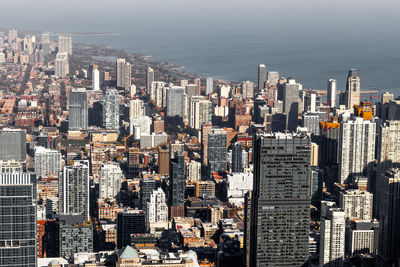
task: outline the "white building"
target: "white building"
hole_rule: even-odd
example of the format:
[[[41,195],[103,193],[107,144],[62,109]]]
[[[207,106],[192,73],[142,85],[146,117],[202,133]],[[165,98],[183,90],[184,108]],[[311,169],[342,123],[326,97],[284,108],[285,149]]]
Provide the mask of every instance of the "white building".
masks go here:
[[[229,98],[230,93],[231,89],[232,88],[228,85],[223,84],[225,85],[220,85],[219,88],[219,97],[222,98]]]
[[[193,160],[188,163],[187,164],[187,179],[194,182],[202,180],[201,179],[201,163]]]
[[[160,81],[153,81],[151,85],[150,96],[150,100],[153,101],[156,106],[161,107],[163,106],[163,102],[165,87],[165,83]]]
[[[69,69],[68,54],[66,53],[59,53],[61,52],[57,53],[55,61],[55,76],[56,76],[60,78],[64,77],[69,74]]]
[[[115,89],[111,89],[106,91],[104,95],[102,95],[102,97],[101,101],[103,109],[102,110],[102,119],[103,127],[106,129],[117,130],[119,129],[119,94],[117,90]]]
[[[214,87],[213,83],[213,79],[214,78],[211,77],[207,78],[206,83],[206,95],[213,93],[213,87]]]
[[[143,134],[141,135],[140,140],[140,149],[148,149],[156,147],[167,142],[168,140],[168,135],[165,133],[158,134],[152,133],[151,135]]]
[[[121,186],[122,175],[122,171],[118,165],[119,164],[112,163],[108,163],[110,164],[104,164],[100,169],[100,174],[99,172],[100,177],[99,182],[99,198],[107,199],[111,199],[116,198],[116,197],[120,190]]]
[[[168,222],[168,207],[166,203],[166,199],[164,191],[160,188],[158,188],[154,190],[153,189],[150,198],[146,205],[146,221],[150,223],[163,222]]]
[[[144,116],[144,104],[143,100],[137,99],[132,99],[134,100],[130,100],[129,114],[129,118],[132,119]]]
[[[67,53],[68,55],[72,55],[72,37],[70,36],[59,36],[58,39],[58,52],[61,53]]]
[[[94,66],[93,68],[92,75],[92,89],[95,91],[99,91],[100,89],[100,73],[97,67],[98,66]]]
[[[190,98],[189,119],[189,121],[190,127],[197,130],[201,130],[201,126],[203,123],[207,123],[211,122],[212,110],[212,103],[203,96],[193,96],[191,97]]]
[[[337,87],[336,80],[334,79],[330,79],[328,80],[327,89],[327,98],[328,106],[332,108],[336,106],[336,93]]]
[[[378,247],[377,246],[379,223],[378,221],[360,221],[356,220],[349,223],[346,228],[346,251],[348,255],[360,254],[364,253],[377,254]]]
[[[58,175],[61,170],[61,152],[57,150],[48,149],[43,147],[37,146],[35,148],[34,160],[35,162],[35,172],[38,178],[39,177],[58,176]]]
[[[227,175],[227,197],[229,202],[237,206],[240,206],[244,204],[244,198],[246,193],[253,190],[253,175],[252,171],[247,173],[232,173]]]
[[[343,261],[345,254],[345,215],[344,211],[336,207],[336,203],[327,201],[321,201],[321,213],[320,236],[320,251],[319,266],[343,266]]]
[[[131,118],[130,123],[130,134],[134,134],[135,136],[135,140],[137,136],[138,138],[136,139],[140,139],[140,137],[142,134],[147,135],[149,135],[151,131],[151,128],[152,120],[150,117],[146,116],[140,116],[142,117]]]
[[[254,83],[250,81],[246,81],[242,83],[242,94],[243,98],[253,98],[254,96]]]
[[[340,192],[339,206],[345,213],[347,218],[351,220],[366,220],[368,221],[372,220],[373,197],[372,193],[366,191],[351,189]]]
[[[355,175],[369,175],[371,166],[375,158],[375,143],[376,123],[359,117],[341,123],[340,136],[339,153],[341,153],[339,156],[339,183],[347,183],[351,182]]]

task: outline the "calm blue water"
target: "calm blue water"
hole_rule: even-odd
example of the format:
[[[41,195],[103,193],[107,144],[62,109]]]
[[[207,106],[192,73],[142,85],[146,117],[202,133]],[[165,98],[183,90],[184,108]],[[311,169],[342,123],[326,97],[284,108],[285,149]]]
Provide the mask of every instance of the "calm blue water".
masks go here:
[[[306,88],[325,89],[327,80],[331,78],[337,79],[339,88],[344,89],[348,68],[359,68],[362,89],[377,88],[394,92],[397,96],[400,92],[400,18],[400,4],[394,0],[338,0],[330,1],[308,0],[297,1],[293,0],[249,0],[245,1],[233,0],[206,0],[200,1],[168,0],[138,1],[134,0],[94,1],[69,0],[62,8],[50,0],[32,1],[28,0],[14,1],[4,0],[2,7],[3,14],[0,18],[0,26],[37,30],[84,32],[90,31],[119,33],[119,36],[84,36],[74,37],[75,41],[107,45],[130,52],[152,55],[151,60],[167,62],[184,66],[186,71],[217,79],[241,81],[246,80],[257,81],[257,66],[263,62],[269,70],[279,71],[284,76],[292,76]]]

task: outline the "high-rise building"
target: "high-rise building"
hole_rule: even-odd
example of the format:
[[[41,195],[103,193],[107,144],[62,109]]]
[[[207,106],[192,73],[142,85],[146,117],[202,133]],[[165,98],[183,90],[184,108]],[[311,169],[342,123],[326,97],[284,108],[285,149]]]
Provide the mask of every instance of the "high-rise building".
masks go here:
[[[199,96],[200,95],[200,91],[198,86],[195,84],[188,84],[187,86],[186,84],[185,91],[186,95],[189,97],[195,96]]]
[[[214,78],[211,77],[207,78],[206,83],[206,95],[213,93],[214,89],[213,79]]]
[[[102,97],[101,104],[102,102],[102,117],[103,127],[107,129],[119,130],[119,94],[117,90],[115,89],[109,89],[111,90],[106,90],[105,94]]]
[[[206,123],[201,126],[201,132],[202,138],[201,142],[202,148],[202,164],[206,166],[208,165],[208,134],[211,132],[212,128],[212,124],[208,123]]]
[[[187,179],[194,182],[201,180],[201,163],[193,160],[188,163],[187,164],[186,171],[187,175]]]
[[[14,29],[12,29],[8,31],[8,43],[10,44],[14,41],[15,41],[18,36],[18,31]]]
[[[397,168],[392,168],[381,174],[380,180],[380,187],[377,189],[380,190],[379,212],[379,220],[380,224],[379,237],[378,260],[379,266],[396,266],[395,263],[398,263],[400,259],[400,209],[399,205],[400,197],[400,170]]]
[[[287,83],[283,84],[283,111],[286,115],[286,129],[290,131],[295,131],[298,125],[299,101],[298,103],[299,96],[299,92],[302,88],[302,85],[298,83],[293,79],[289,79]]]
[[[345,90],[346,106],[347,108],[352,109],[355,105],[359,105],[360,103],[360,79],[358,75],[358,70],[354,69],[350,69],[348,75],[346,83],[346,92]]]
[[[242,94],[243,98],[253,98],[254,96],[254,83],[249,81],[246,81],[242,83]]]
[[[184,205],[185,183],[185,167],[184,156],[181,152],[176,154],[174,159],[171,159],[169,169],[170,173],[169,190],[169,194],[170,218],[179,217],[184,217]]]
[[[339,206],[345,213],[346,217],[350,220],[361,220],[368,221],[372,220],[373,196],[373,194],[367,191],[353,189],[349,189],[341,192],[340,191]]]
[[[140,181],[140,188],[141,188],[140,192],[141,204],[143,209],[145,209],[146,204],[150,199],[151,194],[153,190],[157,188],[157,183],[154,179],[153,177],[148,177]]]
[[[87,92],[85,88],[79,88],[70,90],[69,99],[69,130],[79,130],[88,128],[88,97]]]
[[[335,79],[330,79],[328,80],[327,89],[327,100],[329,107],[333,108],[334,107],[336,106],[336,96],[337,84]]]
[[[130,92],[131,87],[132,83],[132,76],[131,72],[132,66],[130,63],[126,63],[124,66],[124,71],[123,76],[124,74],[123,81],[123,86],[125,90],[125,92]]]
[[[154,70],[150,67],[148,67],[146,74],[146,89],[147,93],[149,93],[151,89],[152,84],[154,81]]]
[[[205,123],[209,123],[211,122],[212,110],[212,103],[203,96],[191,96],[189,102],[190,100],[189,119],[189,123],[190,127],[197,130],[201,130],[201,126]]]
[[[169,150],[167,149],[161,149],[160,147],[159,152],[159,172],[157,172],[161,175],[169,175],[169,158],[170,160]]]
[[[279,79],[279,72],[275,71],[271,71],[267,73],[267,80],[268,86],[277,86]]]
[[[106,164],[102,164],[104,165],[100,168],[99,183],[99,198],[108,199],[115,199],[120,191],[121,187],[122,178],[123,176],[121,168],[115,163],[110,163]]]
[[[245,254],[250,266],[301,266],[307,262],[309,254],[309,216],[310,194],[310,141],[308,137],[300,135],[276,133],[275,134],[259,133],[254,138],[253,145],[254,179],[251,205],[247,200],[246,207],[252,209],[246,211],[246,223],[245,227],[246,245]]]
[[[72,55],[72,37],[70,36],[59,36],[58,39],[58,52],[61,53],[67,53],[68,55]]]
[[[336,206],[335,202],[323,201],[321,203],[321,220],[320,241],[319,266],[343,266],[343,262],[345,254],[345,229],[346,223],[345,216],[345,212]]]
[[[243,152],[243,148],[242,143],[238,142],[237,142],[232,145],[232,172],[235,173],[239,172],[243,172],[243,162],[242,158]]]
[[[266,66],[264,64],[260,64],[258,68],[258,91],[262,91],[260,90],[264,89],[266,80]]]
[[[124,58],[117,58],[116,63],[116,73],[117,87],[122,88],[126,86],[124,86],[125,76],[125,71],[126,59]]]
[[[55,61],[55,76],[62,78],[69,74],[69,67],[68,54],[66,53],[59,53],[61,52],[57,53]]]
[[[375,157],[375,141],[376,123],[359,117],[341,123],[340,132],[339,153],[340,151],[339,162],[339,183],[351,183],[353,178],[358,175],[370,175],[371,170]]]
[[[62,175],[60,175],[59,186],[59,208],[60,214],[69,215],[74,215],[79,214],[83,215],[86,221],[89,219],[89,161],[85,160],[78,161],[74,161],[73,165],[66,166],[64,167]]]
[[[15,160],[18,161],[26,161],[26,131],[21,129],[17,129],[3,128],[0,132],[0,160],[3,161]]]
[[[160,187],[155,190],[152,191],[149,201],[147,202],[146,209],[146,220],[148,223],[163,222],[168,222],[168,207],[166,203],[166,197],[164,192]]]
[[[377,255],[378,250],[379,238],[379,223],[377,220],[371,221],[364,221],[354,220],[347,223],[346,228],[346,252],[348,255],[367,254],[365,253]]]
[[[145,115],[144,110],[144,104],[143,100],[138,99],[137,99],[130,100],[129,118],[132,119],[144,116]]]
[[[208,133],[208,163],[209,173],[216,172],[225,172],[227,169],[227,133],[224,129],[214,128]]]
[[[185,107],[183,103],[185,102],[185,92],[184,88],[175,86],[174,86],[167,89],[167,96],[166,100],[167,102],[166,106],[167,110],[167,116],[169,117],[173,117],[178,116],[182,118],[184,117],[185,111]]]
[[[97,65],[93,65],[92,78],[92,89],[95,91],[99,91],[100,89],[100,73],[98,69]]]
[[[165,86],[165,82],[157,81],[153,81],[151,85],[151,88],[149,93],[150,95],[150,100],[153,101],[156,106],[161,107],[163,106],[163,94]]]
[[[0,266],[12,266],[37,267],[37,243],[36,200],[35,177],[31,177],[30,173],[0,173]]]
[[[146,233],[146,219],[145,213],[141,210],[125,210],[124,212],[118,213],[117,218],[117,248],[121,248],[127,245],[131,245],[131,234]]]
[[[34,160],[35,164],[35,172],[38,178],[39,177],[58,176],[58,175],[61,170],[61,152],[57,150],[48,149],[43,147],[37,146],[35,148]]]

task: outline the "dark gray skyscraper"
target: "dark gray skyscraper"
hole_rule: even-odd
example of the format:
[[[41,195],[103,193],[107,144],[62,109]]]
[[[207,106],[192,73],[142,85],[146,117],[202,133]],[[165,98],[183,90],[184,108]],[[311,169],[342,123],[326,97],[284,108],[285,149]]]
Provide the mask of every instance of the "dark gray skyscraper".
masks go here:
[[[299,91],[303,87],[293,79],[289,79],[288,82],[283,85],[283,111],[286,115],[286,129],[290,131],[295,131],[298,125],[298,117],[299,105],[298,101],[299,97]]]
[[[170,164],[170,168],[169,195],[170,218],[177,217],[184,217],[184,205],[185,183],[185,175],[184,171],[185,167],[184,156],[183,154],[178,152],[174,159],[171,159]]]
[[[213,128],[210,133],[209,131],[208,138],[208,165],[210,173],[215,172],[225,172],[227,169],[227,134],[225,130],[221,129],[217,129]]]
[[[85,88],[80,88],[76,89],[72,89],[69,95],[69,129],[73,130],[88,129],[88,99],[87,92]]]
[[[304,136],[280,133],[272,134],[260,133],[255,136],[254,145],[254,180],[251,209],[250,254],[246,251],[251,266],[263,266],[267,267],[286,266],[301,266],[307,262],[309,254],[308,242],[309,238],[310,172],[310,140]]]
[[[265,85],[266,79],[266,66],[264,64],[260,64],[258,68],[258,91],[263,90]]]
[[[34,177],[27,173],[4,173],[0,175],[0,266],[11,266],[32,267],[36,266],[37,251],[36,216],[36,198],[34,181]]]
[[[102,97],[102,119],[103,127],[107,129],[119,130],[119,95],[117,90],[115,89],[111,89],[106,91],[106,92]]]
[[[26,131],[21,129],[13,129],[5,128],[0,131],[0,160],[5,161],[11,160],[26,161]]]
[[[242,143],[238,142],[236,142],[232,147],[232,172],[241,172],[243,171],[243,167],[242,154],[243,154]]]

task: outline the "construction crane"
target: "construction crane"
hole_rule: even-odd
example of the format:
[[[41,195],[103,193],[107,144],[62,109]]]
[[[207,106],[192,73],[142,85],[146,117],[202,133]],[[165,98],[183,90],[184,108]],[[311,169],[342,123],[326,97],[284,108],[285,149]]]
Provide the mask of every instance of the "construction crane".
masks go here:
[[[124,152],[128,151],[127,150],[127,139],[128,139],[133,135],[131,134],[129,135],[122,139],[122,140],[124,143]]]

